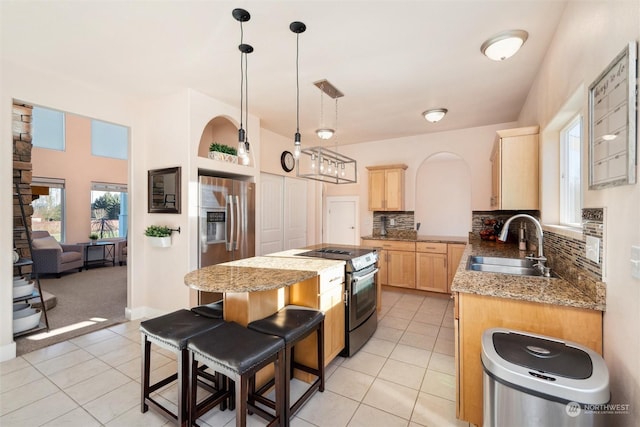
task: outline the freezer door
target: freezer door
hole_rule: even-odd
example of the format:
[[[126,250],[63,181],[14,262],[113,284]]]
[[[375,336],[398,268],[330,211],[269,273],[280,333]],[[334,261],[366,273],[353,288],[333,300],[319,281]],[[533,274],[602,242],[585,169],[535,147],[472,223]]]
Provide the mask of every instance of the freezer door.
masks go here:
[[[233,180],[201,176],[200,180],[199,213],[199,250],[200,254],[199,261],[199,268],[233,260],[232,232],[233,190]]]
[[[255,183],[239,181],[234,181],[234,196],[233,206],[234,224],[233,237],[234,259],[240,259],[255,256]]]

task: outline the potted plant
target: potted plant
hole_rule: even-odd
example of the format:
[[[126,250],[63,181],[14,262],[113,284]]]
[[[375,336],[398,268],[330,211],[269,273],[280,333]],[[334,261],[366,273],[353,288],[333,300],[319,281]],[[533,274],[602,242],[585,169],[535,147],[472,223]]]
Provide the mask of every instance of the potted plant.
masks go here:
[[[171,230],[165,226],[160,226],[152,225],[147,227],[144,233],[150,240],[152,246],[161,247],[167,247],[171,246]]]
[[[96,233],[90,233],[89,237],[91,245],[95,245],[98,239],[99,239],[99,235]]]
[[[209,158],[228,162],[238,164],[237,150],[235,148],[222,144],[213,141],[209,148]]]

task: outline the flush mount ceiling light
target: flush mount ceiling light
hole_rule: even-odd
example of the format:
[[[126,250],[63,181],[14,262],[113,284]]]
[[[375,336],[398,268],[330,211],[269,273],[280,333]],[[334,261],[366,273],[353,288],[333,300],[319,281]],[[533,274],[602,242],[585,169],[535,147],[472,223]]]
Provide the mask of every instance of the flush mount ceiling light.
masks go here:
[[[523,30],[509,30],[497,34],[484,42],[480,48],[482,53],[489,58],[495,61],[502,61],[514,55],[526,41],[528,37],[528,33]]]
[[[432,123],[435,123],[439,121],[445,116],[448,111],[447,109],[443,108],[439,108],[435,109],[431,109],[423,112],[422,114],[426,120]]]
[[[330,139],[334,134],[336,129],[329,128],[325,126],[324,121],[324,102],[323,102],[325,94],[332,98],[336,100],[336,123],[337,121],[337,98],[344,96],[342,92],[325,79],[326,80],[321,80],[314,83],[320,90],[320,128],[316,130],[316,133],[319,138],[325,140]]]

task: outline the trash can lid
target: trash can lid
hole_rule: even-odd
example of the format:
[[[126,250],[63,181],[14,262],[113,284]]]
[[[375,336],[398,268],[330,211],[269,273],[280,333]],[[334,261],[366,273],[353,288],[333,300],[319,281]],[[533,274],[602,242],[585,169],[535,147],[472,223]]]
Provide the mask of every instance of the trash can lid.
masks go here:
[[[584,404],[603,404],[610,401],[608,369],[602,357],[594,351],[579,344],[551,337],[503,328],[492,328],[484,331],[482,338],[481,360],[485,374],[508,387],[549,400],[566,403],[573,402]]]
[[[593,367],[590,357],[586,352],[578,348],[566,345],[564,342],[554,341],[514,332],[501,332],[492,334],[493,344],[497,354],[505,360],[520,366],[533,369],[539,372],[575,379],[586,379],[592,375]]]

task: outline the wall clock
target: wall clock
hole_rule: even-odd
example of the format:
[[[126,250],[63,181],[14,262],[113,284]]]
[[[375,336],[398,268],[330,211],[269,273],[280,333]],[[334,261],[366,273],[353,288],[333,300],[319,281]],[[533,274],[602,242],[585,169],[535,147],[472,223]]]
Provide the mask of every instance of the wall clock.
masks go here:
[[[294,169],[295,165],[295,160],[293,154],[289,151],[283,151],[281,157],[281,165],[284,171],[289,172],[290,172]]]

